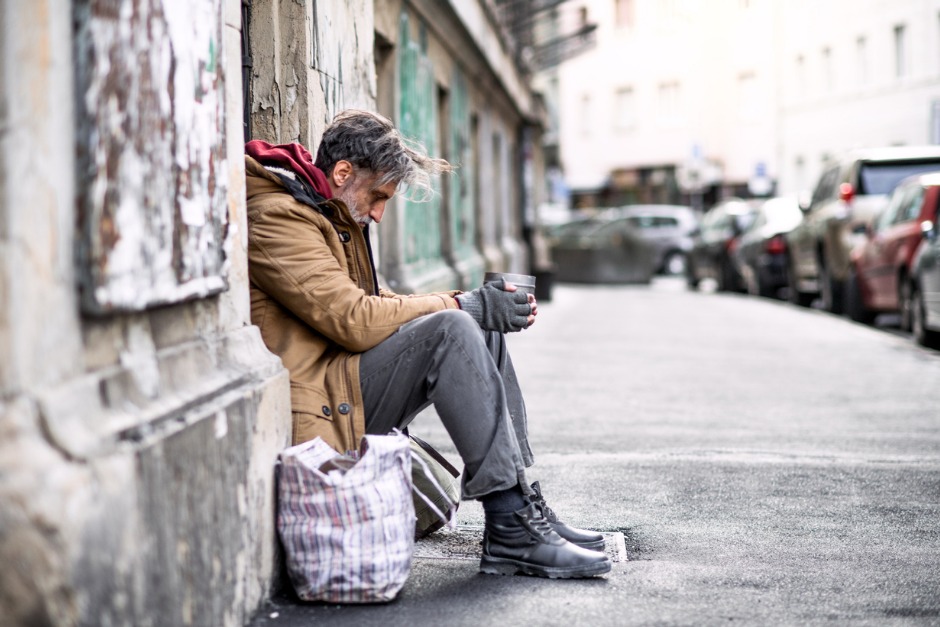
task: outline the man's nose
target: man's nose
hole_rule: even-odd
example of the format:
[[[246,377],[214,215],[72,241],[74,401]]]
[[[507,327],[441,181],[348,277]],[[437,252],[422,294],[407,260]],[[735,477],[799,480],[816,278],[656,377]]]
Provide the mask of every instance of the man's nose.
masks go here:
[[[384,214],[386,206],[386,202],[382,200],[382,202],[374,204],[369,214],[370,218],[376,223],[380,223]]]

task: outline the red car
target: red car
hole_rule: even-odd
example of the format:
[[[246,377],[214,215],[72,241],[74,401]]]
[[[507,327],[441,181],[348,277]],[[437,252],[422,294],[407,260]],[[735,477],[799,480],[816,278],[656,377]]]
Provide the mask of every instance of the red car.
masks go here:
[[[872,224],[864,227],[866,238],[851,252],[846,298],[846,313],[856,322],[871,323],[878,313],[901,313],[901,328],[908,331],[911,327],[911,268],[915,253],[923,238],[922,223],[936,223],[938,201],[940,197],[940,172],[912,176],[898,184],[884,210],[876,216]]]

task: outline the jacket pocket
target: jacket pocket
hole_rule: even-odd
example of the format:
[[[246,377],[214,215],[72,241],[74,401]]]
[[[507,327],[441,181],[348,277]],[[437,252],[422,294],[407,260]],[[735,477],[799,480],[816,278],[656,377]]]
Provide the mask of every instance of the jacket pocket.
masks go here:
[[[292,438],[294,445],[311,440],[319,436],[333,446],[335,442],[335,426],[333,422],[334,413],[330,406],[328,397],[324,391],[316,386],[291,382],[292,431]]]
[[[292,440],[294,445],[306,442],[319,437],[335,448],[336,448],[336,442],[334,425],[331,419],[321,416],[303,412],[292,412]]]
[[[333,410],[331,407],[330,400],[326,392],[317,386],[293,382],[291,382],[291,402],[292,412],[307,414],[325,420],[333,421]]]

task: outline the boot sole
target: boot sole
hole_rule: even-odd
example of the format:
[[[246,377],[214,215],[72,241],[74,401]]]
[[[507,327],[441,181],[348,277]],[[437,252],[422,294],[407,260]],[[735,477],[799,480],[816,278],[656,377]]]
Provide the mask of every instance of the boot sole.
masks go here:
[[[609,560],[579,566],[567,567],[549,567],[503,558],[485,556],[481,557],[480,572],[485,574],[500,575],[511,575],[522,574],[552,579],[587,578],[607,573],[611,570],[611,564]]]

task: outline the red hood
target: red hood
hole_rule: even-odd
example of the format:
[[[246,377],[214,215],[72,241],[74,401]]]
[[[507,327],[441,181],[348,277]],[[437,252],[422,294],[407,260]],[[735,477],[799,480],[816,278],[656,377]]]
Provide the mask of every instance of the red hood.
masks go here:
[[[251,140],[245,146],[245,153],[263,165],[279,167],[292,171],[303,178],[315,191],[327,199],[332,198],[332,193],[327,181],[326,175],[314,165],[312,156],[300,143],[273,145],[261,140]]]

